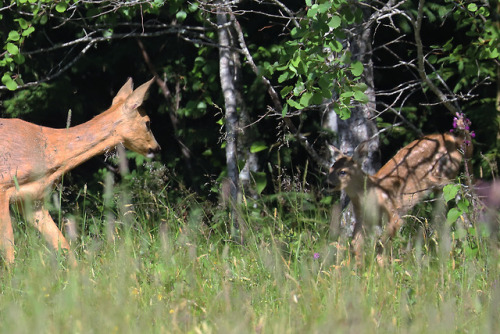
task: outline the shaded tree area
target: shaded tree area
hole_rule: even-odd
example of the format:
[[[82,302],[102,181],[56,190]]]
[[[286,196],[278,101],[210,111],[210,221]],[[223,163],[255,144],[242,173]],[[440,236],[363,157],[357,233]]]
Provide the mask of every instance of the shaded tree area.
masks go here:
[[[71,125],[82,123],[108,107],[116,91],[131,76],[137,86],[155,75],[156,85],[144,107],[153,120],[152,128],[163,150],[157,162],[144,165],[144,159],[129,153],[130,163],[136,165],[134,176],[152,177],[157,191],[168,188],[168,202],[177,204],[193,193],[202,200],[218,201],[220,194],[234,203],[259,199],[285,201],[291,198],[284,194],[308,194],[311,205],[321,199],[328,205],[330,198],[323,193],[325,174],[329,165],[327,143],[336,143],[350,153],[361,140],[374,139],[371,173],[405,144],[423,134],[449,131],[455,112],[465,112],[472,121],[476,133],[474,165],[477,176],[488,178],[496,176],[498,155],[498,102],[499,34],[497,1],[449,1],[293,1],[136,1],[26,1],[0,2],[0,37],[3,41],[0,95],[1,117],[17,117],[51,127],[66,127],[71,109]],[[72,180],[80,189],[84,183],[98,192],[106,171],[116,172],[107,157],[99,157],[72,172]],[[351,130],[364,122],[364,133],[354,141]],[[327,120],[338,124],[348,120],[342,134],[338,127],[328,125]]]

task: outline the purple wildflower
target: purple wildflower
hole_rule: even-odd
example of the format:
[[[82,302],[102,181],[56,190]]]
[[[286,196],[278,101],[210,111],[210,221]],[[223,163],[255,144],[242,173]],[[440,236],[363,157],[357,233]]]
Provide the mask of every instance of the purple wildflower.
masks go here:
[[[456,115],[457,116],[453,118],[453,128],[449,131],[451,132],[464,131],[469,133],[471,138],[475,138],[475,134],[474,131],[470,131],[471,122],[470,119],[466,118],[464,113],[458,113],[457,111]],[[467,145],[471,144],[470,140],[466,140],[463,142]]]
[[[319,259],[320,255],[319,253],[315,253],[314,252],[313,257],[315,260]]]

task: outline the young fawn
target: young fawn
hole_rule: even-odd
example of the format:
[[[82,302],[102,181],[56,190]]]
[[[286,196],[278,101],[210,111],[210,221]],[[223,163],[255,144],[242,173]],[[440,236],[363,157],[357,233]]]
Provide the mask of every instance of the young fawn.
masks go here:
[[[14,238],[9,207],[12,203],[17,204],[22,208],[21,212],[40,232],[55,250],[61,248],[66,251],[72,264],[77,264],[67,241],[50,216],[43,203],[52,186],[65,173],[91,158],[113,149],[120,144],[131,150],[152,158],[161,149],[151,131],[149,118],[140,107],[151,84],[153,79],[133,90],[132,79],[129,79],[114,97],[110,108],[87,122],[80,125],[64,129],[53,129],[29,123],[19,119],[0,119],[0,248],[5,263],[14,262]]]
[[[382,227],[382,222],[387,222],[378,246],[377,260],[382,264],[383,259],[381,255],[384,246],[390,238],[394,236],[403,223],[402,216],[430,192],[441,188],[458,175],[464,151],[467,158],[471,156],[472,149],[468,132],[459,131],[455,134],[451,133],[429,135],[414,141],[403,148],[374,175],[367,175],[361,169],[362,156],[366,156],[367,142],[361,143],[355,150],[353,157],[346,156],[335,147],[329,147],[337,160],[330,169],[327,182],[337,191],[344,190],[352,202],[356,221],[354,228],[352,244],[357,263],[361,265],[363,246],[363,231],[365,223],[375,223]]]

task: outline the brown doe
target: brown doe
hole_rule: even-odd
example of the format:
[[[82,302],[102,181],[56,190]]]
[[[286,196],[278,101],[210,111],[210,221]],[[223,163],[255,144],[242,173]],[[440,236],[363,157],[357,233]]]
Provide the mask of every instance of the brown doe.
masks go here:
[[[149,118],[140,107],[151,84],[153,79],[133,90],[132,79],[129,79],[114,97],[110,108],[87,122],[80,125],[64,129],[55,129],[37,125],[18,119],[0,119],[0,248],[5,263],[12,263],[15,257],[13,230],[10,215],[10,203],[19,204],[22,213],[40,232],[52,248],[66,250],[71,264],[76,264],[68,242],[50,216],[43,202],[53,184],[59,180],[63,174],[95,156],[114,149],[117,145],[122,144],[128,149],[152,158],[160,148],[151,131]],[[26,210],[27,205],[32,205],[30,210]]]
[[[377,259],[382,265],[381,251],[388,240],[394,236],[403,223],[402,216],[422,199],[432,191],[440,189],[457,176],[460,168],[464,149],[466,157],[470,157],[473,147],[466,142],[467,133],[461,132],[456,134],[449,133],[429,135],[414,141],[403,148],[374,175],[367,175],[362,171],[361,166],[362,157],[366,156],[367,142],[361,143],[355,150],[353,157],[346,156],[335,147],[330,147],[336,159],[329,172],[328,182],[334,191],[344,190],[352,202],[356,221],[354,228],[352,244],[357,263],[361,265],[364,227],[365,223],[375,223],[384,228],[382,222],[388,222],[379,243]]]

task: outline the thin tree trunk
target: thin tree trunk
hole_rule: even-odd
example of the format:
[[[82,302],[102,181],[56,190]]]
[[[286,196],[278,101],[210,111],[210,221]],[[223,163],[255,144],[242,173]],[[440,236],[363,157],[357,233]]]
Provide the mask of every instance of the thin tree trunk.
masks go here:
[[[229,191],[229,200],[232,210],[233,227],[232,235],[237,234],[239,229],[236,208],[236,204],[238,201],[240,191],[238,174],[237,133],[239,118],[237,110],[237,96],[235,82],[235,65],[234,61],[235,57],[231,48],[231,44],[232,40],[229,31],[230,27],[228,18],[228,14],[224,11],[226,5],[217,8],[218,39],[219,37],[219,59],[221,87],[223,92],[225,107],[226,157]]]
[[[377,128],[374,119],[376,108],[376,102],[374,84],[372,54],[372,30],[370,25],[359,25],[353,28],[353,32],[348,41],[349,48],[351,52],[353,60],[358,60],[362,62],[364,66],[364,70],[362,76],[362,80],[368,87],[365,92],[369,101],[365,104],[357,105],[351,109],[351,117],[346,120],[341,120],[334,111],[332,107],[327,111],[326,120],[324,127],[337,134],[336,142],[333,144],[346,154],[352,156],[356,147],[362,142],[371,139],[368,155],[363,159],[362,166],[363,171],[369,174],[375,174],[380,167],[379,141],[377,135]],[[341,219],[332,223],[332,231],[340,231],[341,227],[347,228],[352,232],[354,222],[352,210],[347,210]],[[343,191],[341,194],[341,206],[343,210],[349,205],[349,199]],[[365,11],[364,16],[369,18],[369,12]],[[347,226],[342,226],[344,222]]]

